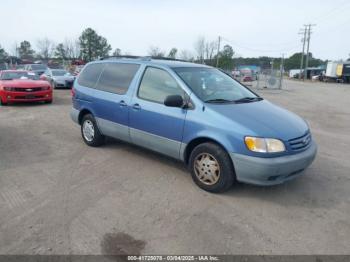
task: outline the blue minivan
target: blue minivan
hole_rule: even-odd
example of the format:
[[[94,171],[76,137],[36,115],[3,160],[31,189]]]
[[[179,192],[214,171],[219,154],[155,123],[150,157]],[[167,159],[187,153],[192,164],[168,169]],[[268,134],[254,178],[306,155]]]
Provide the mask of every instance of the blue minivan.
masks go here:
[[[212,192],[222,192],[228,189],[237,181],[258,185],[272,185],[279,184],[299,176],[313,161],[317,151],[317,147],[311,135],[308,124],[300,117],[267,101],[218,69],[203,65],[173,60],[146,58],[120,58],[104,59],[87,64],[76,80],[72,89],[73,103],[71,118],[81,126],[81,134],[85,143],[90,146],[101,146],[107,136],[135,144],[183,161],[188,167],[194,181],[200,188]]]

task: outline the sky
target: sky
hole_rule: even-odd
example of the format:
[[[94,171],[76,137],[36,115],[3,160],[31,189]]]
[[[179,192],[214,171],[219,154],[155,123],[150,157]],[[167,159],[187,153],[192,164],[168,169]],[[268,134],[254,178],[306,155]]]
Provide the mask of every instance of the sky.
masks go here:
[[[222,36],[222,46],[228,44],[232,46],[237,56],[249,57],[268,56],[280,57],[284,53],[286,57],[296,52],[301,52],[302,47],[300,31],[304,24],[313,23],[310,45],[310,50],[316,58],[335,60],[350,58],[350,0],[295,0],[291,1],[271,0],[173,0],[49,0],[2,0],[0,7],[1,12],[0,45],[5,48],[8,53],[13,53],[14,46],[24,40],[30,41],[35,49],[38,39],[46,37],[58,44],[66,39],[76,39],[86,27],[91,27],[99,34],[107,38],[113,49],[120,48],[122,52],[137,55],[147,55],[150,46],[156,46],[165,51],[169,51],[173,47],[194,53],[194,42],[201,36],[210,41],[216,40],[218,36]]]

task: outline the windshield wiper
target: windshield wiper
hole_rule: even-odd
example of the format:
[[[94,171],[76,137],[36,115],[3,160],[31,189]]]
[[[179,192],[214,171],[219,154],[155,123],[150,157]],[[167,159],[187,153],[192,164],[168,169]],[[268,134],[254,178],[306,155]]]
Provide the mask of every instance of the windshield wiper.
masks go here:
[[[233,100],[221,99],[211,99],[204,101],[207,103],[230,103],[234,102]]]
[[[251,102],[264,100],[263,99],[262,97],[246,97],[233,101],[236,103],[246,103]]]

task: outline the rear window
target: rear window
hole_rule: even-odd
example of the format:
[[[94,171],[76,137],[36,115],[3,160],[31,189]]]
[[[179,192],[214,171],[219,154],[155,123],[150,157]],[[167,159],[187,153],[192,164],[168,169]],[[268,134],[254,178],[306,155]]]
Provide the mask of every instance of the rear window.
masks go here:
[[[83,71],[79,76],[78,80],[78,84],[87,87],[94,88],[97,81],[102,71],[104,64],[100,63],[95,63],[93,64],[87,65],[85,69]]]
[[[139,68],[139,65],[135,64],[110,63],[109,63],[108,62],[105,66],[98,83],[96,87],[97,89],[108,92],[119,94],[125,94],[129,88],[130,84],[136,73]]]
[[[54,76],[63,76],[67,74],[70,74],[65,70],[52,70],[53,77]]]
[[[33,64],[35,65],[31,65],[32,70],[46,70],[47,68],[48,67],[42,64]]]

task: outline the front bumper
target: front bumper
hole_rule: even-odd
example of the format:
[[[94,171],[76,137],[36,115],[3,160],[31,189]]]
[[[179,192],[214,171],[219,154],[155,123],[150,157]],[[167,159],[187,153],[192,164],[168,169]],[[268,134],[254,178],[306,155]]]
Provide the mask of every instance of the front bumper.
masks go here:
[[[72,88],[74,81],[67,80],[65,81],[54,81],[53,83],[53,87],[56,88]]]
[[[313,141],[308,149],[297,154],[272,158],[262,158],[233,153],[229,153],[234,165],[237,180],[241,182],[258,185],[276,185],[292,179],[302,174],[302,171],[308,167],[314,161],[317,151],[317,146]]]
[[[52,99],[52,90],[44,90],[46,91],[28,92],[15,92],[9,91],[5,92],[2,94],[2,98],[3,102],[7,103],[16,102],[30,102],[47,101],[51,101]]]

